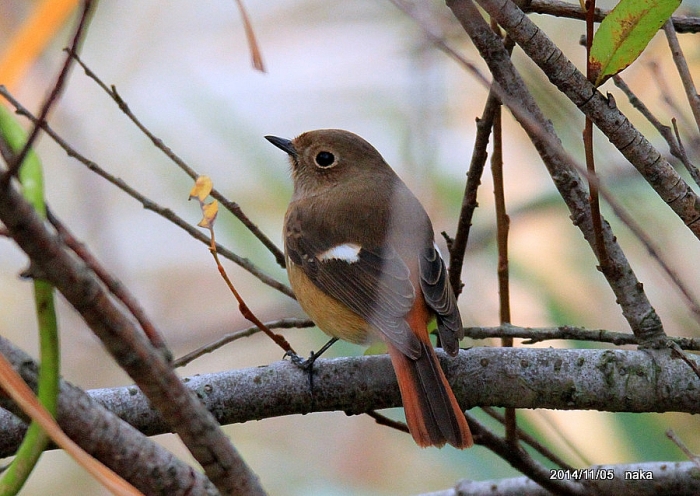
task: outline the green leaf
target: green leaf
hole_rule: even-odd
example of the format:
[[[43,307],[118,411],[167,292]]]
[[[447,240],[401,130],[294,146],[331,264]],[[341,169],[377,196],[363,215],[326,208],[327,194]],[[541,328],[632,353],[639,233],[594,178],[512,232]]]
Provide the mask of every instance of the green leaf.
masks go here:
[[[656,33],[681,3],[681,0],[621,0],[613,10],[601,23],[592,42],[590,57],[591,68],[596,88],[607,79],[620,72],[636,60]]]
[[[38,380],[38,396],[40,401],[49,412],[55,416],[57,410],[60,372],[60,348],[56,314],[54,304],[54,291],[50,283],[42,280],[34,280],[35,305],[38,319],[41,362]],[[0,495],[7,496],[18,494],[21,490],[47,445],[49,438],[38,424],[32,421],[12,463],[5,470],[0,479]],[[46,218],[46,208],[44,196],[43,170],[41,162],[35,152],[30,150],[25,159],[19,172],[23,195],[33,206],[42,218]],[[23,148],[28,137],[13,115],[4,105],[0,104],[0,134],[13,153],[18,153]]]

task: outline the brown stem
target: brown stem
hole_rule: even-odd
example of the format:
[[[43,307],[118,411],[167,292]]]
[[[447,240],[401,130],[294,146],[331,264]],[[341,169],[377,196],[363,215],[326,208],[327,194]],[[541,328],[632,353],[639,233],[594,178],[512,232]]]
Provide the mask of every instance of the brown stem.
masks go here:
[[[590,245],[594,246],[594,239],[587,194],[581,186],[582,182],[575,162],[563,148],[550,122],[544,115],[513,65],[501,39],[494,34],[474,4],[468,0],[454,0],[447,3],[465,29],[488,65],[498,85],[499,98],[506,105],[529,136],[547,168],[560,194],[570,210],[573,223],[579,227]],[[616,296],[624,315],[643,347],[664,347],[666,338],[661,321],[648,299],[607,223],[604,232],[609,255],[614,261],[604,274]],[[519,32],[510,20],[509,29],[522,41],[526,34],[532,38],[529,21],[521,12],[521,24],[527,24],[527,33]],[[502,12],[494,4],[479,0],[493,10],[492,14],[501,16]],[[481,78],[471,63],[464,66]],[[512,8],[512,4],[507,1],[500,6]],[[561,52],[554,48],[546,52]]]
[[[71,55],[83,69],[88,77],[92,79],[113,99],[120,109],[152,142],[162,152],[192,179],[195,180],[200,175],[159,138],[152,133],[135,115],[117,91],[115,86],[108,87],[74,52],[70,52]],[[284,254],[260,229],[257,225],[250,220],[237,203],[228,199],[216,189],[212,189],[210,195],[218,201],[244,224],[247,229],[270,251],[279,265],[284,268],[285,264]]]
[[[49,221],[56,229],[62,240],[77,256],[83,260],[86,264],[118,299],[126,306],[140,325],[153,346],[161,351],[170,362],[172,355],[166,344],[162,335],[152,323],[137,300],[126,287],[103,267],[97,259],[68,229],[53,213],[52,209],[47,209],[47,217]]]
[[[211,237],[210,246],[210,251],[217,265],[218,271],[237,300],[241,314],[248,320],[255,325],[269,337],[287,353],[296,354],[292,347],[284,337],[271,331],[252,311],[245,302],[242,297],[233,284],[220,261],[218,255],[213,226],[211,224],[209,227]]]
[[[90,170],[117,187],[142,204],[145,209],[152,211],[171,222],[199,241],[208,245],[210,241],[208,237],[177,215],[170,209],[162,206],[151,200],[121,179],[109,173],[95,162],[82,155],[57,134],[48,124],[44,123],[40,126],[69,156],[79,161]],[[217,244],[217,250],[221,255],[237,264],[249,272],[265,284],[294,299],[292,289],[264,273],[246,258],[241,257],[225,247]],[[34,116],[16,99],[10,94],[4,86],[0,84],[0,94],[16,109],[17,113],[36,123],[38,119]]]
[[[602,268],[608,265],[608,260],[607,252],[604,241],[597,180],[589,181],[589,203],[591,211],[594,237],[594,248],[596,256]],[[586,76],[589,81],[593,83],[593,69],[590,57],[591,48],[594,35],[595,4],[595,0],[586,0],[585,4],[586,10]],[[586,165],[590,177],[597,178],[595,168],[595,161],[593,143],[593,123],[589,116],[586,116],[583,137]]]
[[[500,324],[507,324],[511,322],[508,257],[508,235],[510,221],[506,209],[503,168],[502,131],[502,106],[499,105],[494,115],[493,132],[494,139],[491,166],[494,185],[494,191],[496,215],[498,258],[497,274],[499,291]],[[505,408],[505,428],[506,440],[515,447],[518,443],[516,411],[512,408]],[[513,338],[506,337],[501,339],[501,346],[506,347],[513,347]],[[492,24],[492,28],[497,32],[497,26]]]
[[[584,20],[587,14],[580,7],[579,2],[567,2],[560,0],[532,0],[528,5],[521,7],[525,12],[565,18]],[[677,15],[670,18],[677,33],[695,33],[700,32],[700,17],[692,16]],[[601,22],[611,11],[606,9],[595,8],[595,22]]]
[[[78,312],[120,365],[133,379],[164,417],[173,430],[177,432],[192,454],[199,462],[212,482],[225,494],[265,494],[256,477],[222,431],[212,415],[204,409],[199,399],[188,391],[164,357],[151,346],[133,320],[114,300],[93,272],[79,259],[67,250],[57,234],[47,228],[46,224],[16,189],[9,185],[0,191],[0,221],[4,223],[16,243],[29,257],[34,268],[41,273],[43,278],[54,285]]]
[[[672,55],[673,60],[676,66],[685,90],[689,105],[693,114],[698,129],[700,132],[700,96],[698,94],[694,83],[690,71],[674,29],[673,22],[669,19],[663,26]]]

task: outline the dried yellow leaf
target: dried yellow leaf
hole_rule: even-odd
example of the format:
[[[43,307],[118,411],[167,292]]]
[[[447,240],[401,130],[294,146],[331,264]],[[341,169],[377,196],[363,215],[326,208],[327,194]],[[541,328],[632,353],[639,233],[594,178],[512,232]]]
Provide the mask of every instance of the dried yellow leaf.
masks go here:
[[[211,178],[205,175],[197,177],[195,184],[190,193],[189,199],[196,198],[202,203],[210,193],[213,188],[213,184]]]
[[[211,229],[213,227],[216,217],[218,213],[218,202],[215,200],[207,204],[202,203],[202,208],[203,218],[198,224],[198,226]]]

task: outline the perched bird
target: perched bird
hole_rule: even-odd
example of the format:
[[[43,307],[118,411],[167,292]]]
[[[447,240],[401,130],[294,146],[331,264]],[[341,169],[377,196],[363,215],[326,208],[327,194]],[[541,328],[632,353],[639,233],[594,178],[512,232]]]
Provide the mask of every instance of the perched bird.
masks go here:
[[[463,333],[460,316],[444,263],[435,244],[432,225],[422,205],[372,145],[357,135],[344,130],[323,129],[303,133],[292,141],[270,135],[265,138],[290,156],[294,190],[284,221],[284,244],[289,280],[300,305],[320,329],[331,336],[359,344],[380,340],[386,343],[399,385],[408,426],[415,441],[421,447],[451,445],[462,449],[474,444],[464,415],[446,379],[430,341],[426,324],[436,316],[441,343],[448,354],[456,356]]]

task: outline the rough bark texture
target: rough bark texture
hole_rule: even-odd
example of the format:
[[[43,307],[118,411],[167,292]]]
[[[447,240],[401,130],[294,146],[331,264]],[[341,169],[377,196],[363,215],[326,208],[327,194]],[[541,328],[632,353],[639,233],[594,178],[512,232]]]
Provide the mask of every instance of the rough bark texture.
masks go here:
[[[475,348],[462,351],[453,359],[438,350],[438,356],[458,400],[463,407],[486,406],[572,410],[586,409],[616,412],[674,412],[700,413],[700,380],[686,363],[672,357],[669,350],[599,350],[500,348]],[[389,356],[373,356],[319,360],[315,363],[312,394],[308,374],[288,362],[276,362],[266,366],[201,375],[185,379],[187,385],[223,425],[286,415],[325,411],[344,411],[349,414],[361,414],[372,410],[400,406],[400,397]],[[141,431],[151,435],[170,431],[160,414],[149,406],[148,401],[135,386],[89,391],[92,398]],[[7,415],[0,415],[0,456],[11,454],[16,446],[10,441],[16,437]]]
[[[543,114],[515,68],[502,41],[485,21],[471,0],[456,0],[447,3],[472,40],[489,67],[494,79],[509,98],[504,101],[528,134],[547,168],[559,193],[569,209],[573,223],[578,227],[596,254],[595,237],[588,199],[588,193],[583,186],[584,182],[566,156],[562,152],[559,141],[551,123]],[[602,233],[609,259],[601,262],[600,268],[615,295],[624,315],[642,347],[659,347],[664,345],[666,339],[662,324],[610,228],[604,220]]]
[[[149,439],[105,408],[98,400],[66,382],[61,382],[57,420],[64,432],[87,452],[123,477],[144,494],[170,496],[198,494],[217,495],[218,491],[204,475]],[[0,351],[13,365],[30,387],[36,390],[37,365],[28,355],[14,346],[4,338],[0,337]],[[19,444],[27,426],[18,418],[8,412],[0,410],[0,434],[3,456],[9,456]],[[19,416],[23,414],[7,398],[0,396],[0,406],[7,408]],[[122,408],[129,408],[129,397],[124,397]],[[4,431],[7,426],[11,426],[9,432]]]
[[[265,494],[257,478],[249,469],[212,417],[184,387],[168,362],[147,340],[128,315],[117,305],[92,271],[80,260],[64,248],[59,236],[49,230],[11,183],[0,191],[0,219],[13,239],[30,258],[32,275],[50,281],[81,315],[119,364],[144,391],[152,403],[156,405],[219,490],[225,494]]]

